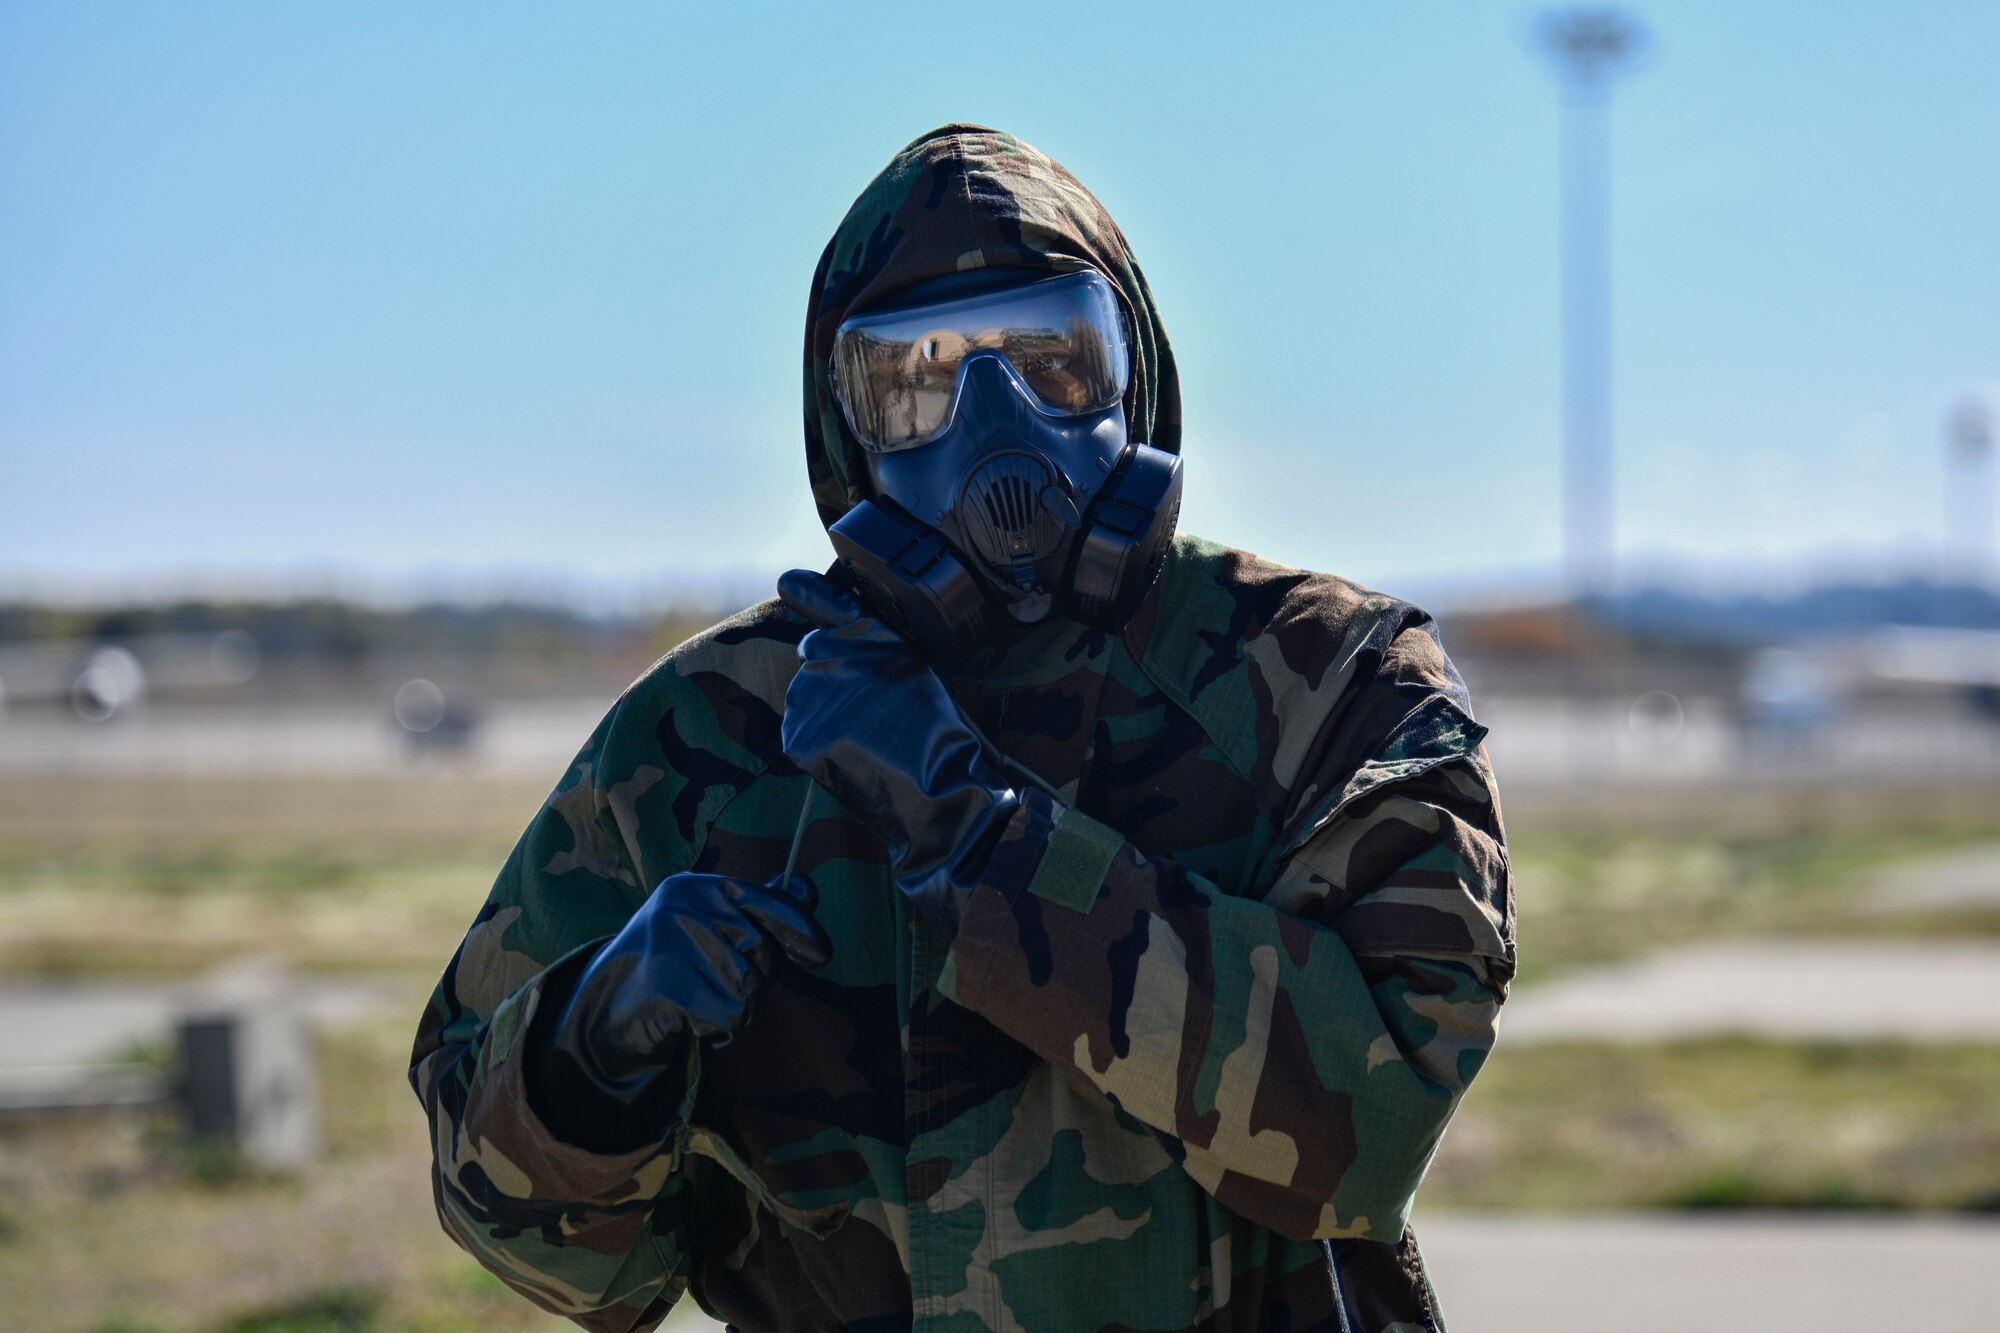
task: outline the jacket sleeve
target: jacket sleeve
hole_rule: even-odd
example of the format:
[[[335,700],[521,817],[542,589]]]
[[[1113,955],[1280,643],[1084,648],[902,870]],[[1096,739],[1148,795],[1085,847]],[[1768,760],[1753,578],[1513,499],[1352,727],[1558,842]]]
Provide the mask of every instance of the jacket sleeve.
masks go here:
[[[651,1328],[672,1306],[686,1285],[688,1211],[693,1191],[681,1169],[680,1144],[695,1082],[698,1047],[690,1043],[687,1068],[671,1077],[657,1139],[611,1155],[575,1148],[548,1127],[530,1102],[524,1048],[538,1010],[556,1006],[597,945],[616,932],[643,900],[647,889],[617,817],[618,790],[605,791],[594,778],[593,756],[618,715],[615,709],[524,832],[433,994],[416,1036],[409,1078],[431,1121],[434,1201],[444,1230],[484,1266],[533,1302],[597,1332]]]
[[[1449,700],[1436,696],[1412,710],[1358,765],[1314,774],[1253,897],[1231,894],[1166,858],[1149,858],[1105,825],[1034,791],[1008,824],[965,915],[940,984],[946,994],[1100,1090],[1118,1107],[1154,1130],[1198,1183],[1229,1208],[1290,1238],[1400,1239],[1412,1198],[1456,1104],[1488,1051],[1514,962],[1512,897],[1499,812],[1478,726]]]

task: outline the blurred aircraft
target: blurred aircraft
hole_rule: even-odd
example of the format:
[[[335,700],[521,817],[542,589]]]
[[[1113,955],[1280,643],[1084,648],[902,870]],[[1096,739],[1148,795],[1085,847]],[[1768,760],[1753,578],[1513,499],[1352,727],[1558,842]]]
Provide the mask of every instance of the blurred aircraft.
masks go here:
[[[219,633],[156,633],[117,639],[62,639],[0,645],[0,709],[21,704],[66,700],[77,717],[88,722],[105,722],[151,695],[172,694],[243,684],[255,676],[260,662],[257,641],[244,630],[230,630]]]
[[[391,707],[392,722],[404,733],[412,757],[428,754],[459,754],[468,749],[481,721],[479,714],[463,702],[449,699],[435,682],[423,678],[412,678],[396,691]]]
[[[1740,716],[1746,735],[1797,738],[1810,733],[1859,696],[1873,693],[1960,698],[1979,713],[2000,724],[2000,630],[1888,624],[1854,635],[1806,638],[1759,649],[1748,657],[1739,688]]]

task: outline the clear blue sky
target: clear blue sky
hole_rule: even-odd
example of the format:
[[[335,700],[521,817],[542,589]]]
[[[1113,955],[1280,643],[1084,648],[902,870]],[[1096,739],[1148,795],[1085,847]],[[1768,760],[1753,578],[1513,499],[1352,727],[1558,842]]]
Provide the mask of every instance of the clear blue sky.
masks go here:
[[[805,495],[798,425],[798,359],[806,286],[824,240],[861,184],[909,137],[952,118],[1007,128],[1064,162],[1109,205],[1147,268],[1186,377],[1188,528],[1283,559],[1398,588],[1552,573],[1557,559],[1556,95],[1526,36],[1529,6],[1308,4],[1241,21],[1217,5],[1076,6],[1059,24],[988,4],[883,10],[867,25],[835,6],[94,3],[0,4],[0,586],[367,578],[388,587],[527,578],[641,586],[679,572],[750,579],[828,555]],[[1961,391],[2000,380],[2000,4],[1716,3],[1634,5],[1655,34],[1652,59],[1616,99],[1619,545],[1633,563],[1771,567],[1832,552],[1850,565],[1919,560],[1937,541],[1944,503],[1939,418]]]

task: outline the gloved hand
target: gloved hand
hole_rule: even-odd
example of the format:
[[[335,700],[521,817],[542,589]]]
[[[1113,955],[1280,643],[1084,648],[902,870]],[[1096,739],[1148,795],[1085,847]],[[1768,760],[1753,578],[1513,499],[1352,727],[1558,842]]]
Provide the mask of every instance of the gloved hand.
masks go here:
[[[779,580],[779,597],[818,626],[799,645],[801,665],[787,692],[781,735],[783,751],[872,829],[889,848],[891,875],[917,911],[948,938],[955,936],[964,901],[978,885],[994,843],[1020,801],[928,665],[913,647],[824,577],[809,570],[791,570]]]
[[[768,886],[717,874],[685,872],[666,877],[618,934],[601,945],[571,982],[551,977],[529,1035],[528,1099],[544,1122],[566,1141],[602,1152],[624,1151],[659,1131],[668,1093],[678,1093],[677,1080],[660,1076],[681,1064],[688,1040],[705,1039],[720,1046],[751,1021],[780,951],[802,965],[816,967],[830,959],[830,942],[813,916],[818,894],[802,875]]]

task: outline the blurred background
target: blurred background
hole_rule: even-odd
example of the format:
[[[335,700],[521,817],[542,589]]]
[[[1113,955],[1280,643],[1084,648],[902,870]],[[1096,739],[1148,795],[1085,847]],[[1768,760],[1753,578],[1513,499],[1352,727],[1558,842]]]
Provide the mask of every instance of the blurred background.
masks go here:
[[[1511,4],[1089,7],[1050,20],[983,8],[861,17],[812,7],[4,3],[0,12],[0,1324],[125,1333],[557,1328],[458,1252],[432,1219],[422,1116],[402,1077],[417,1013],[515,837],[617,691],[681,637],[766,594],[780,569],[827,562],[800,461],[798,346],[812,266],[852,196],[904,141],[951,119],[998,125],[1061,159],[1106,202],[1145,265],[1185,375],[1187,530],[1414,598],[1434,610],[1492,736],[1518,875],[1522,966],[1495,1058],[1468,1097],[1419,1200],[1417,1219],[1447,1311],[1466,1329],[1992,1328],[1983,1282],[2000,1240],[2000,567],[1995,564],[2000,9],[1986,3],[1674,3],[1547,11]]]

